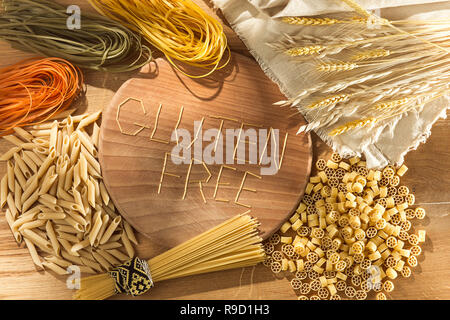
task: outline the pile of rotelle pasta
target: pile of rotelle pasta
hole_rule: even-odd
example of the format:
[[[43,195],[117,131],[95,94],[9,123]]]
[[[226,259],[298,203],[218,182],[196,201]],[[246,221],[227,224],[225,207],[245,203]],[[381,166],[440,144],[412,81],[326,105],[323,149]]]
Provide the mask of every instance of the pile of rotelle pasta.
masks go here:
[[[357,157],[345,160],[334,152],[330,160],[319,159],[316,163],[317,175],[311,177],[304,196],[295,213],[281,228],[278,233],[273,234],[265,243],[266,259],[263,264],[268,267],[276,274],[285,273],[292,277],[291,285],[298,295],[298,300],[340,300],[344,298],[351,299],[365,300],[370,292],[375,293],[376,300],[387,300],[387,295],[394,290],[394,280],[398,277],[410,278],[413,269],[418,265],[418,257],[422,251],[420,245],[426,238],[425,230],[414,230],[412,223],[414,219],[424,219],[426,212],[421,206],[414,208],[415,198],[407,186],[401,185],[400,180],[407,170],[405,164],[399,168],[388,166],[382,170],[368,170],[364,161]]]

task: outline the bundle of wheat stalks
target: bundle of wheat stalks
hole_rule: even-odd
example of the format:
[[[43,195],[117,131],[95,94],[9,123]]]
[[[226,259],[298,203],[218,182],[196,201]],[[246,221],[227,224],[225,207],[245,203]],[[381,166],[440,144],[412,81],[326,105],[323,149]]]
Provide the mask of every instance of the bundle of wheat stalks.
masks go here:
[[[295,107],[310,120],[309,124],[300,128],[299,132],[323,128],[333,137],[355,129],[367,127],[391,120],[414,109],[418,109],[450,92],[450,20],[410,21],[389,21],[370,14],[350,0],[344,0],[355,9],[358,15],[339,19],[335,18],[323,18],[287,17],[282,20],[287,24],[317,28],[333,25],[334,33],[321,36],[300,35],[296,36],[285,35],[281,41],[269,45],[289,56],[295,61],[314,65],[313,70],[318,81],[287,101],[279,101],[278,105],[290,105]],[[351,117],[346,123],[341,120],[342,116]]]

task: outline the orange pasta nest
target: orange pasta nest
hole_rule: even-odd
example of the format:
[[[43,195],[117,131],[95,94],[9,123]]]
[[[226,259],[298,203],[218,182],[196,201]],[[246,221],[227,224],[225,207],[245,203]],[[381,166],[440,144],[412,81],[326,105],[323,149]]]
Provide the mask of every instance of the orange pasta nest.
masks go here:
[[[66,110],[79,95],[82,88],[83,76],[79,68],[74,66],[65,60],[58,58],[34,58],[23,61],[11,66],[0,69],[0,137],[11,133],[14,127],[21,127],[45,121]]]

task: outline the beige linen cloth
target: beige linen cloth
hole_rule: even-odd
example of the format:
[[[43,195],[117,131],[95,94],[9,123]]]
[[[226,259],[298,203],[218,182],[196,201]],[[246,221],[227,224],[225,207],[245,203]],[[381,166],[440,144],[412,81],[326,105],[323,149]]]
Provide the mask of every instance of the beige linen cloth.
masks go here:
[[[313,85],[307,76],[309,68],[302,63],[294,62],[287,56],[271,48],[267,43],[272,43],[281,39],[284,33],[293,35],[311,32],[330,32],[330,26],[310,27],[291,26],[281,22],[279,18],[285,16],[307,16],[333,12],[351,11],[345,4],[340,4],[338,0],[213,0],[214,4],[221,9],[225,17],[259,63],[264,71],[274,82],[278,84],[282,92],[289,98],[306,88]],[[440,118],[446,118],[446,109],[450,107],[450,97],[443,97],[430,103],[419,109],[378,124],[370,129],[359,129],[334,137],[328,136],[327,130],[317,129],[316,133],[329,145],[343,156],[365,156],[368,166],[372,168],[379,168],[391,164],[403,164],[405,153],[414,150],[430,136],[432,125]],[[424,0],[356,0],[367,9],[385,8],[378,12],[383,18],[394,19],[450,19],[450,1]],[[353,119],[345,116],[336,124],[343,124]]]

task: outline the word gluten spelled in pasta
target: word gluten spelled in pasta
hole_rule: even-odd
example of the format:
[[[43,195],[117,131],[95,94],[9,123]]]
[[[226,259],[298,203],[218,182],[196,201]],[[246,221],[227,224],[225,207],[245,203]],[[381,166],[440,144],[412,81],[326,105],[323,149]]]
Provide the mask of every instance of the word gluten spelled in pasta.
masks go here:
[[[12,129],[16,127],[21,127],[44,121],[57,115],[66,110],[79,95],[82,89],[83,77],[81,71],[70,63],[62,59],[56,58],[48,58],[44,59],[32,59],[26,60],[11,66],[0,69],[0,136],[12,133]]]
[[[140,33],[151,44],[164,53],[167,58],[178,70],[182,72],[173,61],[173,59],[198,68],[209,69],[208,73],[198,76],[185,74],[194,78],[204,77],[225,66],[227,62],[221,65],[221,61],[226,51],[228,51],[227,39],[219,22],[207,14],[191,0],[177,1],[165,0],[88,0],[96,10],[112,19],[116,20],[133,30]]]
[[[0,39],[6,40],[21,49],[46,56],[64,58],[80,67],[103,71],[122,72],[138,69],[150,61],[151,57],[151,49],[141,44],[141,37],[120,24],[97,14],[93,14],[83,11],[81,17],[81,24],[79,29],[69,30],[68,25],[69,16],[66,12],[68,8],[54,1],[40,0],[2,0],[1,3],[3,11],[0,11]]]
[[[258,223],[255,219],[245,214],[241,214],[232,218],[213,228],[147,261],[136,258],[113,270],[107,274],[93,276],[81,279],[81,287],[75,296],[76,299],[105,299],[117,293],[125,292],[134,296],[143,294],[152,287],[154,282],[192,275],[243,267],[252,266],[265,260],[265,255],[257,229]]]
[[[407,278],[411,276],[412,269],[418,265],[418,257],[422,251],[420,244],[425,241],[426,234],[425,230],[413,231],[411,220],[425,218],[425,209],[418,207],[414,209],[415,197],[406,186],[400,185],[400,179],[408,169],[404,165],[397,169],[389,165],[383,170],[367,170],[365,162],[356,157],[343,161],[338,154],[334,153],[329,161],[319,159],[316,164],[318,175],[311,177],[303,199],[293,216],[264,245],[267,257],[263,264],[270,268],[275,273],[288,272],[296,275],[291,281],[292,288],[299,294],[299,300],[318,300],[323,299],[340,300],[344,297],[365,300],[370,292],[376,292],[376,300],[386,300],[386,294],[394,290],[393,280],[400,276]]]
[[[97,159],[97,149],[99,137],[99,127],[96,122],[100,114],[98,112],[90,115],[70,116],[63,121],[34,125],[29,132],[21,128],[14,128],[15,134],[3,138],[16,146],[0,157],[0,161],[6,161],[7,173],[1,180],[0,207],[6,206],[6,219],[17,243],[25,242],[33,261],[38,268],[51,270],[60,275],[68,274],[68,266],[78,266],[81,272],[93,274],[109,270],[134,257],[134,251],[132,243],[137,244],[133,231],[129,224],[118,215],[102,180],[101,169]],[[86,128],[92,126],[92,135],[87,134]]]

